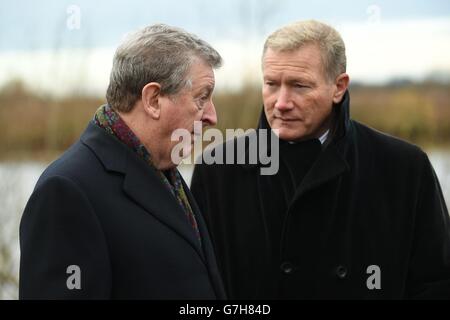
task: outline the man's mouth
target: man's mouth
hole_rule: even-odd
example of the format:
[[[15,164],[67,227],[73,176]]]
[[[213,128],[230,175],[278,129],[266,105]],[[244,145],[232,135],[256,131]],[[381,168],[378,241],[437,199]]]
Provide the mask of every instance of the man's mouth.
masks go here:
[[[282,117],[274,116],[275,119],[280,120],[286,122],[296,121],[300,121],[302,119],[296,118],[286,117]]]

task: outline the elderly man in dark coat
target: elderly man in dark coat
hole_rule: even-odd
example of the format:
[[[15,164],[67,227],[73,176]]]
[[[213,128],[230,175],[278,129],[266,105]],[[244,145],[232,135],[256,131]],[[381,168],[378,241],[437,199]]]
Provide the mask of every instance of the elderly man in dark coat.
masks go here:
[[[221,299],[225,297],[212,246],[203,218],[190,192],[176,168],[171,152],[178,141],[172,141],[171,135],[178,128],[192,134],[195,120],[207,125],[216,124],[216,113],[211,97],[214,86],[214,69],[220,65],[221,57],[210,45],[195,36],[180,29],[164,25],[154,25],[132,33],[116,51],[107,94],[108,104],[100,107],[78,142],[47,168],[40,178],[27,205],[21,221],[20,232],[21,259],[19,295],[21,299]],[[183,156],[187,155],[191,146],[185,146]]]
[[[198,164],[194,172],[191,189],[206,219],[214,244],[219,265],[229,297],[236,299],[359,299],[450,298],[450,226],[449,217],[438,180],[426,154],[418,147],[396,138],[382,133],[349,118],[350,97],[348,90],[349,77],[346,73],[345,46],[337,31],[325,24],[314,21],[304,21],[285,26],[269,36],[265,44],[262,63],[264,80],[263,91],[264,110],[261,116],[259,130],[276,129],[279,140],[279,171],[273,175],[261,175],[262,163],[248,164],[249,154],[244,155],[247,162],[243,164],[214,165]],[[246,152],[251,152],[249,136],[236,139],[247,143]],[[219,147],[226,153],[232,140]]]

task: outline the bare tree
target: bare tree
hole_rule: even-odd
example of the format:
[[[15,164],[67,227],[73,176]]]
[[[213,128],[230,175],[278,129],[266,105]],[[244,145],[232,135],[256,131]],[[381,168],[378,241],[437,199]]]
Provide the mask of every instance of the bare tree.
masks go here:
[[[240,22],[243,29],[245,35],[251,37],[259,37],[265,35],[271,18],[275,15],[279,8],[283,5],[283,1],[267,0],[249,0],[240,2],[239,9]]]

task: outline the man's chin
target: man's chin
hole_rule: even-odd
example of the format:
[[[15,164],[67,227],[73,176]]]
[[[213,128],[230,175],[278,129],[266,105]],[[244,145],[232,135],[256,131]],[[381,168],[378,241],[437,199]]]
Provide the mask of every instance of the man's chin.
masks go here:
[[[277,135],[280,140],[289,141],[299,141],[305,139],[306,135],[302,132],[296,132],[291,130],[287,130],[283,128],[279,129],[280,128],[274,128],[279,130]]]

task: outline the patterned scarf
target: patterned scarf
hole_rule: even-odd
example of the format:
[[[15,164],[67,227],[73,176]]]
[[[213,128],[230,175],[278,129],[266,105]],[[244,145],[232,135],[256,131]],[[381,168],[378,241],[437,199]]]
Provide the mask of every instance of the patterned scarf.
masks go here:
[[[108,105],[102,105],[96,112],[94,118],[94,123],[109,133],[117,138],[135,152],[149,165],[154,168],[163,183],[172,193],[184,211],[201,245],[201,240],[199,231],[195,216],[190,205],[181,181],[180,175],[177,169],[173,168],[165,171],[165,174],[160,170],[156,169],[151,159],[151,156],[149,152],[132,131],[114,110]]]

